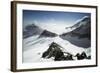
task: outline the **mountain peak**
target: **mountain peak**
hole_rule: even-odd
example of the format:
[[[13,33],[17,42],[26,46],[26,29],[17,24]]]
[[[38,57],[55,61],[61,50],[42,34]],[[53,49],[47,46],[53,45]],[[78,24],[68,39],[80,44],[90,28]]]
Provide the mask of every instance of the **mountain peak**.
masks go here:
[[[85,16],[75,22],[75,24],[71,27],[69,28],[76,28],[81,26],[82,25],[87,24],[84,22],[89,22],[90,21],[90,17],[89,16]]]
[[[28,30],[32,30],[33,28],[37,28],[39,27],[34,24],[30,24],[26,26],[25,29]]]
[[[83,18],[78,21],[80,22],[78,22],[74,25],[72,27],[68,27],[72,30],[70,32],[64,33],[61,35],[60,36],[62,39],[67,40],[73,44],[80,47],[87,48],[91,46],[91,22],[90,17],[86,16],[84,17]],[[76,44],[76,42],[77,42],[77,43]]]
[[[39,38],[42,37],[56,37],[58,35],[54,33],[46,30],[45,30],[40,34]]]
[[[30,24],[26,26],[23,30],[23,38],[27,38],[34,35],[40,35],[42,32],[44,30],[34,24]]]

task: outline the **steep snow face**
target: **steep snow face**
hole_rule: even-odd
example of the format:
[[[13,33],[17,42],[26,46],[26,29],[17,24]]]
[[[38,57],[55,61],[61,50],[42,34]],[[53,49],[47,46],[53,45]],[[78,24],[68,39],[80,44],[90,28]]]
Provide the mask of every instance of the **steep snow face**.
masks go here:
[[[70,32],[62,33],[64,34],[60,35],[61,38],[70,42],[75,45],[80,47],[87,48],[91,46],[91,22],[89,17],[83,17],[85,18],[81,19],[82,20],[73,26],[69,28],[71,29],[72,28],[76,28]]]
[[[90,21],[90,17],[86,16],[84,16],[84,17],[76,21],[73,26],[70,27],[66,27],[66,29],[71,28],[73,30],[83,25],[85,25]]]
[[[68,41],[61,39],[59,36],[54,38],[54,42],[55,42],[61,46],[63,48],[61,48],[63,52],[68,52],[74,55],[78,53],[83,53],[81,52],[85,51],[85,49],[81,47],[78,47],[72,44]]]
[[[47,38],[49,37],[45,38],[47,37],[43,38],[45,37],[41,38],[35,38],[38,36],[33,37],[35,36],[28,38],[29,39],[25,39],[22,41],[26,43],[23,44],[23,63],[39,62],[44,62],[49,61],[47,62],[52,61],[54,61],[53,57],[52,57],[48,59],[42,58],[42,54],[47,50],[52,42],[55,42],[61,46],[61,48],[60,49],[64,52],[68,52],[74,55],[76,55],[78,53],[83,53],[81,52],[86,51],[84,48],[78,47],[65,40],[62,39],[58,36],[54,38]],[[88,54],[90,55],[90,53],[88,50],[87,53]]]
[[[73,26],[67,27],[66,28],[67,32],[65,33],[70,32],[82,26],[86,26],[85,25],[89,26],[90,25],[86,25],[90,22],[90,17],[86,16],[84,16],[84,17],[76,21]]]

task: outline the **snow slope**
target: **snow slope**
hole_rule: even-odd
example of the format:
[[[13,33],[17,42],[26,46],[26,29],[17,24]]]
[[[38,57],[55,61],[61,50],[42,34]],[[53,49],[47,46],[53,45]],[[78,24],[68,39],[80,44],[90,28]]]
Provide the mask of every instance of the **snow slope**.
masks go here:
[[[36,38],[36,39],[30,42],[28,41],[35,37],[34,36],[30,38],[26,39],[23,40],[23,42],[26,42],[26,43],[23,44],[24,47],[23,47],[23,62],[41,62],[42,60],[41,56],[42,56],[42,53],[48,49],[49,45],[53,40],[51,40],[50,38],[39,38],[39,39]],[[27,42],[29,42],[28,44]],[[27,44],[26,43],[27,43]],[[45,61],[45,60],[44,61]]]
[[[24,63],[39,62],[44,62],[49,61],[47,62],[52,61],[54,61],[53,58],[47,59],[42,58],[42,56],[43,52],[47,50],[52,42],[55,42],[61,46],[61,50],[64,52],[68,52],[74,55],[78,53],[82,53],[83,51],[87,52],[87,55],[90,55],[90,51],[86,51],[88,50],[80,47],[78,47],[76,46],[67,41],[60,38],[59,36],[52,38],[44,37],[46,38],[42,37],[44,38],[36,38],[38,36],[33,36],[29,38],[23,40],[24,44],[22,45],[24,46],[23,49],[23,61]],[[34,37],[36,39],[34,40],[29,42],[30,39],[31,41]]]

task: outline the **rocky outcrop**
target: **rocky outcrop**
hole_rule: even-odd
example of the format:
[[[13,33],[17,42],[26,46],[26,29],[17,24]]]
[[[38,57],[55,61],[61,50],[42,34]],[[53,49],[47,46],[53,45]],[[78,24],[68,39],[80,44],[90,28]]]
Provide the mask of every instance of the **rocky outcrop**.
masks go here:
[[[72,54],[68,53],[67,54],[66,56],[65,56],[63,51],[62,51],[60,46],[57,44],[53,42],[52,42],[50,46],[47,51],[44,52],[42,56],[44,58],[49,58],[54,57],[55,62],[56,61],[65,60],[73,60],[72,56],[74,56]]]

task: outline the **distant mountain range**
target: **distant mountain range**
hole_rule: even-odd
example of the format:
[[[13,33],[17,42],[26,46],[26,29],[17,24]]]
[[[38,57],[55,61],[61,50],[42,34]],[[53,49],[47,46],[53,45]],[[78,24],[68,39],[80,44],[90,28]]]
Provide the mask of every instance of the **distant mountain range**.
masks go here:
[[[38,35],[39,35],[39,38],[46,37],[54,37],[59,36],[63,39],[68,41],[77,46],[87,48],[91,46],[91,22],[90,17],[86,16],[76,22],[73,26],[64,28],[67,29],[65,30],[70,29],[70,31],[62,34],[61,35],[57,35],[57,34],[44,29],[40,27],[35,25],[36,24],[27,25],[24,30],[23,33],[23,38],[27,38],[31,36]]]
[[[39,38],[44,37],[53,37],[57,36],[57,34],[44,29],[40,28],[41,27],[34,25],[36,24],[30,24],[32,25],[27,25],[24,30],[23,33],[23,38],[27,38],[31,36],[38,35],[39,35]]]

